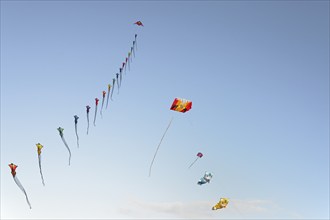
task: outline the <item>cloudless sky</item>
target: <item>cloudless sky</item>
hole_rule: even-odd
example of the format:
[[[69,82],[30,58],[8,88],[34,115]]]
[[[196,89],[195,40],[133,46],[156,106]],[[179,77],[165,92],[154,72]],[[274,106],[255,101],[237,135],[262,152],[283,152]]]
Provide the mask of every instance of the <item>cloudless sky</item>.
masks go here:
[[[151,218],[242,219],[329,219],[329,1],[66,1],[1,1],[1,219],[71,219]],[[132,45],[134,34],[138,34],[136,54],[117,94],[117,86],[102,119],[98,111],[95,128],[92,123],[95,109],[94,98],[99,97],[101,106],[102,92],[114,78]],[[192,109],[184,114],[168,110],[176,96],[193,101]],[[24,196],[13,180],[8,165],[12,162],[18,165],[17,175],[28,194],[33,209],[28,208]],[[149,165],[163,133],[172,117],[173,121],[164,139],[154,163],[151,177],[148,177]],[[42,167],[46,186],[41,185],[36,147],[38,142],[44,145],[42,156]],[[68,153],[57,131],[58,126],[64,127],[64,136],[72,151],[71,166],[68,166]],[[227,208],[215,211],[210,209],[222,197],[231,198]],[[196,184],[206,170],[215,174],[210,183],[200,186]],[[78,128],[80,148],[76,146],[73,115],[79,115]],[[86,135],[86,105],[90,105],[90,134]],[[187,169],[200,150],[204,154],[191,169]],[[138,20],[143,22],[144,28],[132,24]]]

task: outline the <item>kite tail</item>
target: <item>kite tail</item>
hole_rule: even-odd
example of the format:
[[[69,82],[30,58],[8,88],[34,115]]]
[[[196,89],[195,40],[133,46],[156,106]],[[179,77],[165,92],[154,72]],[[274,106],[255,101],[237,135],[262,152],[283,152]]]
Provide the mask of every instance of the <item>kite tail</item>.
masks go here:
[[[31,210],[32,208],[28,198],[27,194],[24,188],[20,182],[16,175],[13,177],[15,182],[20,189],[21,189],[24,194],[26,198],[26,200]]]
[[[167,131],[169,128],[172,122],[173,118],[174,117],[172,117],[162,137],[159,143],[155,153],[152,160],[149,170],[149,177],[151,176],[151,172],[152,166],[154,162],[154,160],[156,156],[160,146],[164,137],[167,132]]]
[[[193,162],[194,163],[190,163],[192,164],[188,167],[188,169],[198,160],[198,156]]]
[[[45,186],[44,180],[42,172],[41,163],[41,155],[38,155],[39,168],[41,176],[43,186]]]
[[[71,153],[70,149],[63,136],[61,136],[61,138],[64,144],[68,150],[69,154],[69,164],[70,166],[71,157]]]
[[[97,108],[97,104],[95,108],[94,123],[93,121],[94,126],[96,126],[95,122],[96,122]]]
[[[75,124],[75,130],[77,141],[77,146],[79,149],[79,138],[77,130],[77,124]]]
[[[118,81],[120,80],[117,80],[117,84],[118,90],[117,94],[119,94],[119,82]]]
[[[111,93],[111,98],[110,96],[111,100],[114,100],[112,98],[114,87],[114,85],[113,85]]]
[[[106,108],[107,110],[109,98],[109,90],[107,96]]]
[[[121,87],[122,77],[122,72],[120,75],[120,82],[119,87]],[[122,71],[123,71],[123,70],[122,69]]]
[[[102,113],[104,102],[104,98],[103,96],[101,108],[100,113],[102,119],[103,117]]]
[[[89,114],[87,112],[87,134],[88,136],[89,128]]]

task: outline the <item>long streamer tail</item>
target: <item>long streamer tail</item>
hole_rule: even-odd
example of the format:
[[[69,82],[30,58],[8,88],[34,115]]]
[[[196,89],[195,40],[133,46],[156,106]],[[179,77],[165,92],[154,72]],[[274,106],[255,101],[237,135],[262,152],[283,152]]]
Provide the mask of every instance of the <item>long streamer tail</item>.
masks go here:
[[[106,110],[108,106],[109,97],[110,93],[110,91],[108,91],[106,105]]]
[[[88,136],[89,128],[89,114],[87,112],[87,134]]]
[[[188,168],[188,169],[198,160],[198,156],[191,164]]]
[[[100,113],[102,119],[103,117],[102,113],[104,102],[104,98],[103,96],[101,108]]]
[[[77,146],[79,149],[79,138],[77,130],[77,124],[75,124],[75,130],[77,142]]]
[[[32,208],[28,198],[27,194],[24,188],[20,182],[16,175],[15,174],[14,179],[15,182],[22,191],[24,194],[26,198],[26,200],[31,210]]]
[[[120,73],[120,84],[119,87],[121,87],[121,82],[122,82],[122,72]],[[122,70],[123,71],[123,70]]]
[[[69,164],[70,166],[71,158],[71,153],[70,149],[63,136],[61,138],[69,153]]]
[[[156,156],[158,151],[163,139],[169,128],[172,122],[173,118],[174,117],[172,117],[162,137],[158,145],[155,153],[152,160],[149,170],[149,178],[151,175],[151,170]]]
[[[111,100],[114,100],[112,98],[114,87],[115,89],[115,85],[113,85],[112,87],[111,94],[111,98],[110,96]]]
[[[93,122],[94,126],[96,126],[95,121],[96,123],[97,110],[97,106],[96,104],[95,110],[94,121]]]
[[[119,94],[119,88],[120,88],[119,84],[119,80],[117,80],[117,85],[118,89],[117,94]]]
[[[44,180],[42,172],[41,163],[41,155],[38,155],[39,168],[42,181],[43,186],[45,186]]]

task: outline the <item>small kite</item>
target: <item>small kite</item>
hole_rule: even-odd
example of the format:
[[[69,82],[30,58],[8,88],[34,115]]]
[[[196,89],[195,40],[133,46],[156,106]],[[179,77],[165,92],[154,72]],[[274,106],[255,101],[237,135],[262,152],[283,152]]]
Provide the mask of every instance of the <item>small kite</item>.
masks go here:
[[[64,129],[60,127],[56,129],[59,131],[59,134],[61,138],[69,153],[69,164],[70,166],[71,156],[71,152],[69,147],[64,138],[63,129],[64,131]]]
[[[113,82],[111,94],[111,100],[113,100],[112,98],[114,87],[115,89],[115,83],[116,79],[114,78],[113,77]]]
[[[128,52],[127,62],[128,66],[128,70],[130,71],[130,52]]]
[[[170,110],[178,111],[184,113],[188,111],[192,108],[192,103],[191,101],[179,98],[175,98],[174,102],[173,102],[171,107]],[[173,118],[174,117],[172,117],[161,139],[158,145],[155,153],[152,160],[149,170],[149,178],[151,174],[151,171],[153,165],[154,161],[154,160],[156,156],[163,139],[169,128],[172,122]]]
[[[15,182],[17,185],[23,192],[26,198],[26,200],[31,210],[32,208],[28,198],[27,194],[24,188],[20,182],[16,175],[16,169],[18,166],[12,163],[10,165],[9,163],[10,170],[11,168],[11,173]]]
[[[44,180],[42,172],[41,163],[41,150],[43,147],[44,146],[39,143],[36,144],[37,148],[38,157],[39,167],[40,173],[42,181],[42,184],[45,186]]]
[[[196,156],[198,157],[191,163],[191,165],[187,168],[189,169],[199,158],[203,157],[203,155],[200,151],[199,154],[198,152]]]
[[[209,183],[213,176],[213,174],[209,172],[205,172],[204,176],[201,178],[200,179],[197,183],[197,184],[202,185],[206,183]]]
[[[211,210],[223,209],[221,208],[226,208],[227,204],[228,206],[229,200],[228,198],[220,198],[219,202],[211,208],[213,209]]]
[[[89,112],[91,107],[88,105],[86,106],[87,120],[87,134],[88,136],[89,128]]]
[[[138,22],[133,23],[139,26],[143,26],[144,27],[143,23],[140,21],[136,21]]]
[[[77,126],[79,117],[76,115],[74,115],[75,130],[76,137],[77,141],[77,146],[79,149],[79,139],[77,130]]]
[[[132,62],[132,58],[131,53],[132,55],[131,51],[129,52],[128,53],[128,57],[130,62]],[[132,47],[131,46],[131,48],[132,48]]]
[[[125,61],[125,75],[126,73],[126,66],[128,66],[128,58],[126,56]]]
[[[108,84],[108,90],[107,97],[106,110],[108,106],[109,97],[111,88],[111,84]]]
[[[123,68],[119,68],[120,76],[120,80],[119,87],[121,87],[122,78],[122,74]],[[119,90],[119,89],[118,88],[118,90]]]
[[[135,40],[133,42],[133,47],[134,45],[135,43],[135,47],[137,51],[137,34],[135,34]]]
[[[104,90],[102,93],[102,103],[100,113],[101,117],[103,118],[102,112],[105,98],[106,93]]]
[[[94,121],[93,122],[94,126],[96,126],[95,121],[96,123],[97,110],[99,99],[97,98],[95,98],[95,110]]]
[[[117,85],[118,89],[117,94],[119,94],[119,73],[116,73],[116,77]]]
[[[133,46],[132,46],[130,51],[131,55],[132,53],[135,58],[134,50]],[[132,60],[132,55],[131,57],[131,62]]]
[[[135,45],[135,39],[133,42],[132,51],[133,49],[133,55],[135,59],[135,49],[134,51]]]

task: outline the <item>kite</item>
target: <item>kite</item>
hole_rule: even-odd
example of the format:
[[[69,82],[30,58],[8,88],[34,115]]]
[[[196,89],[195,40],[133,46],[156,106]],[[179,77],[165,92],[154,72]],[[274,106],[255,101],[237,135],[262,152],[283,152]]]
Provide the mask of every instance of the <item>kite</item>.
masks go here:
[[[128,64],[128,58],[126,56],[125,61],[125,75],[126,73],[126,67]]]
[[[24,188],[20,182],[16,175],[16,169],[18,166],[12,163],[10,165],[9,163],[10,170],[11,168],[11,173],[15,182],[17,185],[23,192],[26,198],[26,200],[31,210],[32,208],[28,198],[27,194]]]
[[[94,126],[96,126],[95,121],[96,123],[97,109],[97,108],[99,100],[98,98],[95,98],[95,110],[94,121],[93,122]]]
[[[129,52],[128,53],[128,57],[130,62],[132,62],[132,58],[131,53],[132,55],[131,51]],[[132,47],[131,46],[131,48],[132,48]]]
[[[100,112],[102,119],[103,117],[102,112],[104,103],[105,97],[106,92],[104,90],[102,93],[102,103]]]
[[[198,152],[196,156],[198,157],[191,163],[191,165],[187,168],[189,169],[199,158],[203,157],[203,155],[200,151],[199,154]]]
[[[76,115],[74,115],[75,130],[76,137],[77,141],[77,146],[79,149],[79,139],[77,129],[77,125],[79,117]]]
[[[134,58],[135,58],[135,49],[134,51],[136,41],[134,39],[133,44],[133,46],[132,46]]]
[[[170,110],[178,111],[184,113],[188,111],[192,108],[192,103],[191,101],[179,98],[175,98],[174,102],[173,102],[171,107]],[[156,156],[163,139],[169,128],[172,122],[173,118],[174,117],[172,117],[158,145],[155,153],[152,160],[149,170],[149,178],[151,174],[151,171],[153,165],[154,161],[154,160]]]
[[[123,68],[119,68],[120,76],[120,80],[119,87],[121,87],[122,78],[122,74]],[[119,93],[119,88],[118,91]]]
[[[229,200],[228,198],[220,198],[219,202],[211,208],[213,209],[211,210],[223,209],[221,208],[226,208],[227,204],[228,206]]]
[[[176,111],[184,113],[188,111],[192,108],[192,103],[191,101],[179,98],[175,98],[175,100],[174,100],[170,109]]]
[[[213,174],[209,172],[205,172],[204,176],[201,178],[200,179],[197,183],[197,184],[202,185],[206,183],[209,183],[213,176]]]
[[[111,94],[111,100],[113,100],[112,98],[114,87],[115,89],[115,83],[116,79],[114,78],[113,77],[113,82]]]
[[[88,136],[89,126],[89,112],[91,107],[88,105],[86,106],[87,118],[87,134]]]
[[[135,34],[135,40],[133,42],[133,48],[135,43],[135,47],[137,51],[137,34]]]
[[[140,21],[136,21],[138,22],[133,23],[139,26],[143,26],[144,27],[143,23]]]
[[[69,153],[69,166],[70,164],[71,156],[71,152],[69,147],[64,138],[63,129],[64,131],[64,129],[60,127],[56,129],[59,131],[59,134],[61,138]]]
[[[132,45],[130,53],[134,55],[135,58],[134,49],[133,51],[133,47]],[[131,63],[132,61],[132,55],[131,57]]]
[[[117,94],[119,94],[119,73],[116,73],[116,77],[118,90]]]
[[[44,146],[39,143],[36,144],[37,148],[38,157],[39,167],[40,173],[42,181],[42,184],[45,186],[44,180],[41,167],[41,150],[43,147]]]
[[[130,72],[130,52],[128,52],[127,62],[128,64],[128,69]]]
[[[109,85],[108,83],[108,90],[107,97],[106,110],[108,106],[109,97],[111,88],[111,87],[110,83]]]

